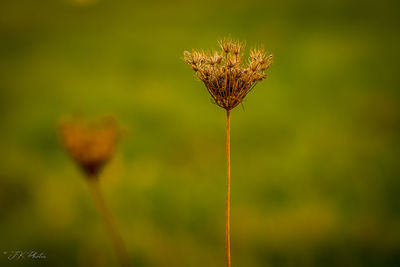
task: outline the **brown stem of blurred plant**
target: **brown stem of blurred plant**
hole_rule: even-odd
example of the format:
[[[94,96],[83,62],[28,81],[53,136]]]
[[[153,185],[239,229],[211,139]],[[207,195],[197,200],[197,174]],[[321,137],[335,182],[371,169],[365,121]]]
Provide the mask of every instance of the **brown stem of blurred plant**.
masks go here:
[[[227,110],[227,124],[226,129],[227,133],[226,134],[226,150],[227,172],[227,189],[226,208],[226,253],[227,267],[231,266],[230,242],[230,184],[231,176],[230,155],[230,110]]]
[[[120,234],[113,218],[106,204],[100,189],[99,180],[97,175],[92,175],[87,178],[88,183],[90,191],[92,195],[97,209],[103,221],[105,229],[109,236],[112,242],[117,255],[121,266],[126,267],[130,266],[129,261],[128,253],[122,238]]]

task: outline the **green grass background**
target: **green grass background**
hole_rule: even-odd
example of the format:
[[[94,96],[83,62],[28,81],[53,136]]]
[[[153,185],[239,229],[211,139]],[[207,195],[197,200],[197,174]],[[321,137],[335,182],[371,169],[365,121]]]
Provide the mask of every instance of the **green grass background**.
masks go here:
[[[127,132],[114,159],[103,172],[102,187],[126,242],[133,266],[212,267],[225,265],[224,230],[225,202],[225,112],[211,102],[205,88],[182,59],[183,51],[193,48],[217,48],[217,40],[228,35],[247,41],[248,46],[263,45],[275,57],[268,76],[232,113],[232,263],[236,267],[301,266],[400,266],[400,146],[399,5],[398,1],[294,1],[151,1],[70,0],[60,1],[0,0],[0,251],[33,250],[46,253],[47,259],[10,261],[0,252],[0,266],[113,266],[117,264],[113,250],[104,232],[81,173],[63,151],[57,136],[56,125],[61,116],[78,113],[93,117],[112,114]]]

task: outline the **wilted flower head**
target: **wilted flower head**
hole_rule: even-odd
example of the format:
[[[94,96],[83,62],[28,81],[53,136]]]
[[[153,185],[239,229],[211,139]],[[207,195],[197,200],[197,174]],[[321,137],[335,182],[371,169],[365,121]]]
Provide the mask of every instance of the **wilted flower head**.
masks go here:
[[[103,118],[102,120],[95,122],[88,122],[81,119],[65,119],[61,121],[59,129],[62,141],[65,148],[70,155],[84,171],[89,177],[96,176],[107,161],[109,161],[114,152],[117,141],[119,137],[119,130],[114,119],[110,118]]]
[[[230,110],[237,106],[254,87],[256,83],[261,81],[268,76],[264,73],[272,63],[272,55],[266,55],[263,49],[259,49],[255,48],[251,50],[249,60],[247,66],[243,66],[243,52],[244,44],[230,39],[225,39],[219,42],[221,51],[216,51],[212,53],[208,52],[193,50],[192,52],[184,51],[184,59],[196,73],[197,77],[204,83],[208,91],[217,105],[227,110]]]

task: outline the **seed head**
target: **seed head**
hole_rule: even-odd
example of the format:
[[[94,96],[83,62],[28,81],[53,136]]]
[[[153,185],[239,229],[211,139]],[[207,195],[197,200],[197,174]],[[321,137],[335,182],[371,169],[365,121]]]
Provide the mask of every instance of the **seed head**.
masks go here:
[[[263,49],[252,49],[248,61],[248,66],[242,66],[243,53],[244,44],[238,41],[234,41],[230,39],[219,40],[220,52],[209,53],[202,51],[192,50],[192,52],[184,51],[184,59],[196,73],[197,77],[204,83],[214,102],[219,106],[229,111],[240,104],[246,95],[253,89],[257,82],[264,80],[268,76],[264,73],[272,63],[272,55],[266,55]]]
[[[110,160],[113,155],[117,141],[120,135],[115,120],[111,118],[103,118],[101,121],[91,122],[75,119],[66,119],[62,120],[59,126],[59,131],[63,145],[68,153],[83,170],[88,177],[95,177],[106,163]]]
[[[232,41],[229,37],[229,39],[225,38],[224,40],[220,40],[219,43],[221,49],[226,53],[230,53],[232,49]]]

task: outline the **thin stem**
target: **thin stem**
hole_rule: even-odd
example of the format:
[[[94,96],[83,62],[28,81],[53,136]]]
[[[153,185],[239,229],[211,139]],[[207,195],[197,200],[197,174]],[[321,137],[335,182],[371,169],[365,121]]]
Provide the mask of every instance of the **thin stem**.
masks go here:
[[[227,130],[226,139],[226,149],[227,171],[227,188],[226,209],[226,253],[227,267],[231,267],[231,263],[230,242],[230,184],[231,176],[230,155],[230,110],[227,110],[227,121],[226,132]]]
[[[125,246],[121,236],[118,230],[111,214],[105,202],[99,186],[99,180],[97,176],[92,176],[87,179],[91,193],[93,197],[96,207],[103,221],[104,227],[110,238],[112,242],[118,258],[120,265],[125,267],[129,266],[128,254]]]

